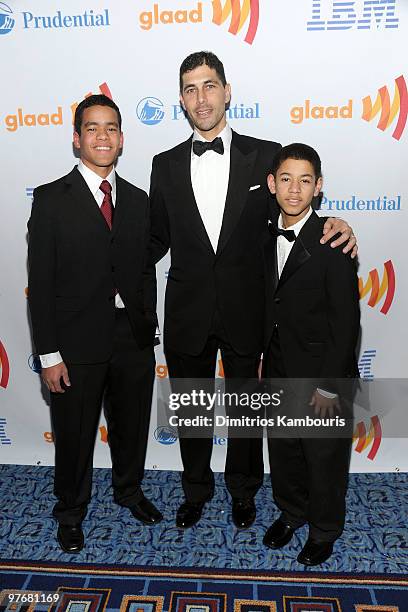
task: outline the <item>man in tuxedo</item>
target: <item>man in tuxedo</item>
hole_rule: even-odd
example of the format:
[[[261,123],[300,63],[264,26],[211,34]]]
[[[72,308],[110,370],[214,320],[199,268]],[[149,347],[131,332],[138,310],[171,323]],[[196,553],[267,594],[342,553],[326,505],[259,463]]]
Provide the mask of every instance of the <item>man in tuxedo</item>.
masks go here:
[[[161,520],[163,515],[144,496],[141,488],[147,442],[154,374],[154,351],[156,288],[155,271],[149,256],[149,210],[147,194],[117,175],[114,166],[123,144],[120,112],[115,103],[104,95],[92,95],[79,104],[75,112],[74,145],[80,156],[79,164],[66,176],[35,189],[29,227],[29,296],[34,342],[42,364],[42,377],[51,393],[51,414],[55,445],[55,494],[58,499],[53,512],[59,524],[57,535],[60,546],[66,552],[79,552],[85,543],[81,526],[91,494],[93,452],[102,403],[104,397],[112,464],[112,478],[115,502],[130,509],[134,517],[151,526]]]
[[[265,534],[264,545],[274,549],[282,548],[290,541],[296,529],[306,523],[309,527],[309,537],[297,560],[308,566],[321,564],[331,556],[334,541],[342,534],[345,516],[345,499],[347,484],[352,428],[349,408],[354,378],[358,377],[356,350],[360,321],[358,279],[353,260],[319,241],[324,221],[312,210],[311,201],[319,194],[322,183],[320,158],[314,149],[299,142],[282,148],[274,160],[268,183],[281,211],[277,224],[275,219],[270,221],[271,236],[264,249],[267,293],[267,305],[264,371],[266,378],[275,378],[274,388],[285,389],[279,411],[281,417],[316,417],[324,421],[324,426],[310,429],[306,426],[292,437],[284,426],[271,431],[268,443],[271,477],[274,497],[281,514]]]
[[[152,246],[154,258],[158,262],[170,248],[171,265],[168,275],[165,306],[164,349],[170,378],[214,378],[217,351],[221,350],[225,378],[256,378],[262,350],[264,311],[264,275],[260,245],[265,231],[270,201],[266,180],[272,160],[280,148],[280,144],[240,135],[232,131],[226,120],[226,110],[232,96],[221,61],[212,52],[197,52],[187,57],[180,66],[180,101],[194,129],[192,137],[170,150],[157,155],[153,160],[150,192],[152,216]],[[263,480],[262,438],[229,439],[225,471],[226,484],[233,500],[232,516],[237,528],[249,528],[256,516],[254,497]],[[184,470],[182,481],[186,499],[177,512],[176,525],[183,528],[192,527],[200,518],[204,505],[213,496],[214,480],[210,465],[213,438],[191,439],[181,437],[179,441]],[[334,232],[345,231],[340,242],[350,237],[350,228],[339,219],[326,223],[329,238]]]

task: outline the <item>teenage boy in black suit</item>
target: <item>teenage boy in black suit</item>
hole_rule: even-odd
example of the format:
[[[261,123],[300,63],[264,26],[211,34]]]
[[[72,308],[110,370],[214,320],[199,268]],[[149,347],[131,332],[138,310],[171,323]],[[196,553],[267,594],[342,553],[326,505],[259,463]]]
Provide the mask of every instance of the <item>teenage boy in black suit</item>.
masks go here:
[[[151,525],[161,520],[162,515],[143,494],[141,487],[147,443],[154,373],[154,350],[156,290],[155,271],[149,256],[149,210],[147,194],[117,175],[114,166],[123,144],[120,112],[115,103],[103,94],[87,97],[78,106],[75,113],[74,146],[80,154],[79,164],[66,176],[35,189],[29,228],[29,300],[35,345],[41,359],[43,380],[51,392],[51,413],[55,442],[55,494],[58,499],[53,513],[59,524],[57,535],[60,546],[65,552],[76,553],[82,549],[84,540],[81,524],[85,516],[91,493],[93,448],[104,394],[112,465],[112,479],[115,502],[130,509],[135,518]]]
[[[264,373],[267,378],[281,378],[318,380],[316,387],[312,387],[305,403],[310,416],[333,416],[342,403],[341,391],[344,387],[344,380],[359,377],[355,351],[359,330],[359,294],[355,262],[340,251],[320,242],[324,220],[312,210],[311,202],[319,193],[322,185],[321,164],[317,151],[306,145],[295,143],[281,149],[274,160],[268,182],[271,193],[275,195],[280,211],[278,223],[270,221],[271,238],[265,248],[267,291],[267,314]],[[296,529],[305,523],[309,524],[309,537],[297,560],[306,565],[317,565],[328,559],[332,552],[334,542],[342,533],[345,516],[345,500],[349,464],[350,438],[342,437],[329,439],[269,437],[268,445],[273,494],[281,515],[265,533],[264,544],[276,550],[288,543]]]
[[[241,135],[232,130],[227,121],[226,111],[231,99],[231,86],[227,83],[223,63],[212,52],[202,51],[191,54],[181,63],[179,77],[180,101],[195,131],[187,141],[153,158],[150,193],[152,215],[152,247],[155,261],[160,260],[170,248],[171,262],[166,289],[164,333],[164,349],[170,378],[214,378],[217,355],[220,349],[226,379],[256,378],[262,351],[265,304],[265,290],[261,246],[262,236],[265,232],[270,200],[266,179],[271,161],[280,148],[278,143]],[[232,498],[232,520],[241,529],[249,527],[256,518],[254,497],[263,480],[262,438],[247,439],[230,437],[228,444],[225,471],[225,481]],[[189,528],[199,521],[205,503],[211,499],[214,489],[214,477],[210,466],[213,442],[211,437],[201,439],[181,437],[180,447],[184,470],[182,480],[185,498],[177,513],[176,522],[178,527]],[[325,240],[337,232],[343,233],[336,246],[350,239],[345,250],[351,250],[356,243],[350,227],[341,219],[327,219]]]

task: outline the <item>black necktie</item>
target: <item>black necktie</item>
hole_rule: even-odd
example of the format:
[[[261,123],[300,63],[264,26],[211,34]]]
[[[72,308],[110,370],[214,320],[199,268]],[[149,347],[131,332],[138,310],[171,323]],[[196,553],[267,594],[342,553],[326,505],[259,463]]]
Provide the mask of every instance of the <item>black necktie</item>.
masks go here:
[[[207,141],[195,140],[193,142],[193,152],[198,156],[200,156],[208,150],[212,150],[221,155],[223,155],[224,151],[224,146],[221,137],[217,137],[211,142]]]
[[[272,235],[276,237],[281,236],[285,237],[289,242],[291,242],[295,241],[296,237],[294,230],[289,230],[281,229],[277,227],[273,224],[269,222],[269,229]]]

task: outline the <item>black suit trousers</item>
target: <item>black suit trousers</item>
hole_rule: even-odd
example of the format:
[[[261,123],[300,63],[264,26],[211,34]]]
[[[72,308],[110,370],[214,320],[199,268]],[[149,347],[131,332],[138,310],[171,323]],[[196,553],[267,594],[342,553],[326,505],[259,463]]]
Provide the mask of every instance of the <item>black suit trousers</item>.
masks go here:
[[[140,486],[143,476],[149,425],[154,374],[154,354],[152,346],[142,349],[138,348],[125,309],[116,309],[115,331],[113,351],[108,362],[87,364],[67,364],[71,384],[63,394],[51,394],[51,413],[55,442],[55,475],[54,492],[58,499],[53,514],[60,523],[70,525],[80,523],[86,515],[87,505],[91,497],[93,453],[103,398],[108,431],[108,439],[112,461],[112,480],[115,501],[122,506],[130,507],[139,501],[143,496]]]
[[[309,536],[318,541],[329,542],[335,541],[343,532],[345,517],[345,501],[348,479],[351,444],[351,438],[288,438],[268,437],[269,459],[273,494],[275,502],[281,512],[281,518],[285,523],[297,528],[306,523],[309,525]],[[265,360],[265,375],[269,378],[286,378],[277,329],[275,329]]]
[[[165,354],[170,378],[213,379],[215,374],[217,354],[221,351],[225,379],[253,379],[258,377],[259,354],[243,355],[237,354],[229,343],[218,313],[216,313],[210,334],[203,350],[198,356],[184,354],[165,348]],[[262,436],[251,438],[229,438],[228,443],[225,470],[225,483],[233,499],[253,498],[263,482],[263,469]],[[181,437],[179,441],[183,466],[182,484],[186,500],[195,503],[201,503],[211,498],[214,490],[214,477],[210,466],[213,443],[212,437],[196,438]]]

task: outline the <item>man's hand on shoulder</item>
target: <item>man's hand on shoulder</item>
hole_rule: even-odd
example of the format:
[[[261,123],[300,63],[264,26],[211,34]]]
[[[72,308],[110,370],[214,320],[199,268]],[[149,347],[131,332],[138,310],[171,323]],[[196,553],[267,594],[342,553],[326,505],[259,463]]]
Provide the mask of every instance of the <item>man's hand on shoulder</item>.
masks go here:
[[[331,398],[327,397],[323,395],[317,390],[315,390],[310,401],[309,405],[314,408],[314,413],[316,417],[324,418],[328,415],[331,419],[335,416],[336,412],[339,413],[341,412],[338,396]]]
[[[71,384],[69,378],[68,371],[64,362],[61,362],[56,365],[42,369],[42,378],[44,382],[50,391],[56,393],[64,393],[65,391],[61,385],[61,378],[65,386],[69,387]]]
[[[338,233],[342,234],[329,245],[333,248],[337,247],[347,242],[343,249],[343,253],[347,253],[351,251],[351,258],[355,258],[358,251],[357,241],[352,229],[347,222],[339,218],[335,218],[329,217],[326,221],[323,228],[323,236],[320,241],[322,245],[326,243]]]

